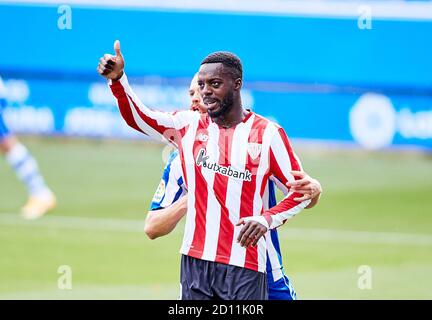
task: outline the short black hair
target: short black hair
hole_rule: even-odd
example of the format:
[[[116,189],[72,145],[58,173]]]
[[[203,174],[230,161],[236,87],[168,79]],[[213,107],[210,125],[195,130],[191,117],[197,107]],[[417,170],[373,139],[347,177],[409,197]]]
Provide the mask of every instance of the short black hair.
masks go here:
[[[218,51],[208,55],[201,63],[201,65],[209,63],[222,63],[226,67],[230,68],[230,72],[234,79],[240,78],[241,80],[243,77],[243,73],[241,60],[234,54],[230,52],[224,51]]]

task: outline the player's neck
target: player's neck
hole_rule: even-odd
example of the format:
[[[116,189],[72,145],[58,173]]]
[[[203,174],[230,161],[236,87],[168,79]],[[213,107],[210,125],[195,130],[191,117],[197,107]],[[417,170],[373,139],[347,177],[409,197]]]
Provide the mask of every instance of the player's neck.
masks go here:
[[[244,109],[241,104],[236,104],[232,107],[230,111],[214,119],[215,123],[224,128],[230,128],[236,126],[237,124],[242,122],[249,112]]]

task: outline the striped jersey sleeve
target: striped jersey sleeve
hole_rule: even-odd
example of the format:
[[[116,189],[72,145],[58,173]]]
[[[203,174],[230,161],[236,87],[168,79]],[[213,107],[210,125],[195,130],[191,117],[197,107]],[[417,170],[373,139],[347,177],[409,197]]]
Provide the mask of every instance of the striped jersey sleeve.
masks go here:
[[[283,128],[279,127],[273,138],[270,147],[270,173],[279,181],[281,185],[285,185],[289,181],[293,181],[299,179],[291,174],[291,170],[301,171],[302,169],[300,161],[294,152],[287,136]],[[301,197],[301,193],[293,193],[288,191],[288,193],[282,201],[272,208],[262,214],[271,222],[270,229],[273,229],[281,225],[287,221],[285,220],[292,218],[309,204],[311,200],[306,200],[302,202],[295,201],[294,198]]]
[[[117,81],[109,81],[110,88],[117,101],[120,112],[124,120],[129,126],[138,131],[147,135],[154,140],[165,142],[170,142],[177,146],[181,139],[184,130],[191,122],[199,120],[199,113],[189,110],[177,112],[164,112],[153,110],[143,104],[133,91],[129,84],[126,74],[125,74]]]
[[[171,205],[179,199],[179,198],[187,193],[184,183],[182,175],[180,158],[177,149],[171,153],[168,161],[164,169],[162,177],[159,185],[155,193],[151,203],[150,210],[157,210],[165,208]]]

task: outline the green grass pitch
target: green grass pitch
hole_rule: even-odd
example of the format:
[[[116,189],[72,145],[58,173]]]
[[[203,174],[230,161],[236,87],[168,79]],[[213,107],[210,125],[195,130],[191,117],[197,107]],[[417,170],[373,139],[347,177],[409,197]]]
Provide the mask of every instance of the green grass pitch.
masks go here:
[[[26,198],[25,190],[2,158],[0,165],[0,299],[178,299],[180,248],[183,230],[183,223],[169,236],[151,241],[143,233],[145,214],[160,178],[162,167],[161,146],[135,142],[107,142],[46,138],[24,138],[24,142],[36,157],[47,180],[58,196],[58,208],[50,214],[37,221],[24,221],[17,215]],[[322,182],[324,192],[320,203],[316,208],[304,211],[280,229],[280,233],[285,269],[301,299],[432,299],[432,157],[424,155],[409,153],[370,153],[355,151],[328,151],[297,148],[305,170]],[[58,289],[58,268],[63,265],[71,266],[72,274],[72,290]],[[371,288],[362,289],[358,287],[360,266],[369,266],[371,273]]]

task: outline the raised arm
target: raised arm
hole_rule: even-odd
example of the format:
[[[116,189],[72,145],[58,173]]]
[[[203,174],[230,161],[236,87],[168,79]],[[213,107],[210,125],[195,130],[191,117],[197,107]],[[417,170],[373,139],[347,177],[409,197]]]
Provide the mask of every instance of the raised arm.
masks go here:
[[[182,130],[194,120],[198,118],[198,114],[192,111],[184,111],[171,113],[152,110],[143,104],[133,91],[129,84],[127,77],[124,71],[125,64],[123,55],[120,50],[120,43],[117,39],[114,44],[115,56],[106,53],[100,60],[97,70],[100,74],[109,80],[111,90],[117,101],[121,115],[128,125],[138,131],[147,135],[153,139],[160,141],[177,143],[183,132]]]

